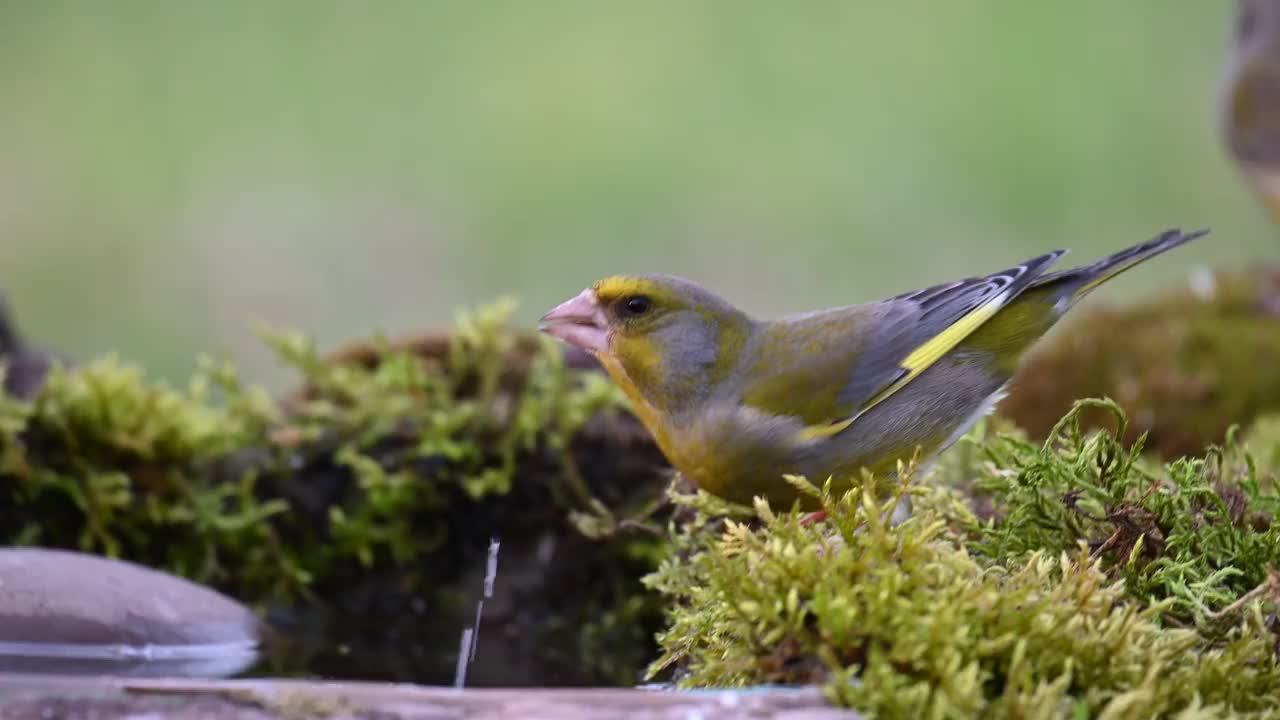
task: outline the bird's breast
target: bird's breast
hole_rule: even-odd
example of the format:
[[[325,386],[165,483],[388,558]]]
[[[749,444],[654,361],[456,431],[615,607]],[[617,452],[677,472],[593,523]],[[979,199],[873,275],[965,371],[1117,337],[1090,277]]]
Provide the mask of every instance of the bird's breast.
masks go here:
[[[798,418],[772,415],[735,403],[709,407],[678,427],[667,439],[670,449],[667,456],[674,466],[703,490],[731,501],[749,504],[755,495],[764,495],[775,501],[780,495],[791,495],[792,489],[781,476],[786,473],[801,474],[807,470],[805,459],[810,448],[794,440],[803,423]]]

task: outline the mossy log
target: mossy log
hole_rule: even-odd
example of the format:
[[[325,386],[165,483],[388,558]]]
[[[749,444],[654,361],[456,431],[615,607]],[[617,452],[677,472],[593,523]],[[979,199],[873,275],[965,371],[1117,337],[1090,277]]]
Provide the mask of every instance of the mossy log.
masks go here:
[[[607,380],[549,340],[506,327],[507,305],[460,316],[455,332],[395,342],[377,341],[321,356],[305,336],[266,333],[269,344],[301,374],[301,388],[280,400],[242,384],[232,367],[206,360],[186,391],[171,390],[108,356],[72,369],[54,367],[28,402],[0,396],[0,543],[83,549],[173,571],[257,606],[277,633],[259,672],[329,674],[358,678],[450,682],[460,633],[475,624],[490,540],[499,539],[501,575],[483,609],[470,684],[630,684],[650,655],[661,612],[638,579],[653,568],[659,542],[643,532],[587,536],[575,519],[602,527],[658,501],[671,480],[661,457]]]

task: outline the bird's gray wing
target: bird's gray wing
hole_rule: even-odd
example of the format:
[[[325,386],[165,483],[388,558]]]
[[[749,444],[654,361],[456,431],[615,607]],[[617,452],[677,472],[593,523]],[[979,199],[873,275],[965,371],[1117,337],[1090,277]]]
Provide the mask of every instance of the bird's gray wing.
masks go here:
[[[806,428],[801,436],[815,438],[831,436],[849,427],[863,414],[901,389],[949,352],[1026,288],[1066,251],[1058,250],[1037,257],[1016,266],[991,274],[933,286],[889,298],[882,303],[883,316],[851,369],[849,380],[841,391],[836,404],[851,411],[844,417]]]

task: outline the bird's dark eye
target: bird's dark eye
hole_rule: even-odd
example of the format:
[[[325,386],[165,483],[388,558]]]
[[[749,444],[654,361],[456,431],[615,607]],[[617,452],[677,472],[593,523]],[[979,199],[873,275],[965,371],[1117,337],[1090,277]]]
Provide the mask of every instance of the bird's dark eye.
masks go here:
[[[650,310],[652,304],[650,299],[643,295],[635,295],[627,299],[624,306],[627,313],[632,316],[637,316],[642,315]]]

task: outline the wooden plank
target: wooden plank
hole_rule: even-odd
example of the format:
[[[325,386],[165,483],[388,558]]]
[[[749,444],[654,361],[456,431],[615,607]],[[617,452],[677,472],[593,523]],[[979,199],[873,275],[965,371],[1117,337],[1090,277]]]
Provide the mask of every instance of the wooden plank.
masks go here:
[[[774,688],[689,692],[624,688],[449,688],[401,684],[270,679],[213,680],[101,678],[61,676],[0,674],[0,720],[77,716],[111,720],[144,716],[151,720],[192,717],[198,720],[299,720],[303,718],[403,720],[493,720],[511,718],[534,720],[580,720],[603,718],[622,720],[721,720],[731,718],[753,718],[783,720],[858,720],[860,714],[830,707],[816,688]]]

